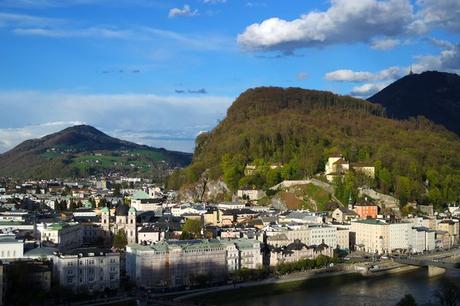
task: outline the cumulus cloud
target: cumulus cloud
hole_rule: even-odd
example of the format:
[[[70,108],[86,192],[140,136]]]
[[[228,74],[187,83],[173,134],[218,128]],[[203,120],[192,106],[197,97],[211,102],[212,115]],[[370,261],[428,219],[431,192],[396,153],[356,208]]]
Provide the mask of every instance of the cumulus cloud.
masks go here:
[[[129,130],[133,133],[148,130],[169,130],[170,138],[158,141],[151,137],[149,138],[144,135],[145,140],[143,143],[155,146],[163,146],[167,140],[170,145],[165,148],[174,148],[174,137],[184,132],[192,140],[198,131],[213,128],[219,119],[223,118],[227,109],[231,104],[233,98],[207,95],[198,97],[176,96],[161,96],[145,94],[69,94],[54,92],[20,91],[22,92],[0,92],[0,129],[7,130],[12,127],[20,129],[29,126],[36,126],[48,122],[60,121],[65,122],[85,122],[100,128],[104,131],[122,131]],[[4,140],[11,139],[3,149],[7,149],[18,143],[18,133],[13,133],[8,138],[4,132],[0,138]],[[189,141],[188,151],[193,150],[193,141]],[[34,135],[25,134],[24,139],[30,138]],[[181,142],[183,137],[177,140]],[[17,116],[20,112],[21,116]]]
[[[184,8],[174,8],[170,9],[169,14],[168,16],[171,18],[181,16],[185,16],[189,17],[191,16],[195,16],[199,13],[198,12],[197,10],[192,10],[190,6],[186,4],[182,7]]]
[[[401,43],[401,39],[408,36],[424,34],[435,29],[443,29],[457,34],[460,30],[460,0],[416,0],[414,4],[409,0],[361,0],[357,1],[341,0],[330,0],[330,7],[324,11],[310,11],[293,20],[287,20],[275,17],[247,26],[245,30],[237,36],[237,40],[240,46],[246,51],[279,51],[289,54],[295,49],[329,45],[339,43],[353,43],[360,42],[369,43],[372,48],[379,50],[389,50]]]
[[[418,73],[429,70],[436,70],[447,71],[456,73],[460,73],[460,44],[455,45],[453,44],[444,44],[445,49],[442,50],[439,54],[435,55],[422,55],[416,56],[415,60],[415,64],[413,66],[413,70]]]
[[[325,78],[330,81],[347,82],[361,82],[366,81],[372,78],[373,74],[369,72],[358,71],[354,71],[349,69],[340,69],[326,74]]]
[[[327,73],[324,78],[329,81],[346,82],[365,82],[387,80],[392,80],[401,76],[403,72],[400,67],[390,67],[375,73],[364,71],[355,71],[348,69],[342,69]]]
[[[362,98],[366,98],[373,95],[374,94],[386,87],[388,85],[385,83],[376,83],[378,84],[372,83],[367,83],[362,85],[353,87],[353,88],[350,94],[353,96]]]
[[[251,51],[269,51],[273,50],[288,52],[294,49],[347,42],[367,42],[376,36],[392,37],[406,32],[407,26],[413,19],[413,8],[409,0],[362,0],[358,1],[340,0],[333,0],[329,9],[325,11],[313,11],[291,21],[275,17],[248,26],[243,33],[239,34],[237,40],[242,48]]]
[[[420,33],[426,32],[433,28],[442,28],[451,31],[456,32],[460,31],[460,1],[456,0],[418,0],[417,3],[420,8],[416,15],[416,17],[410,27],[413,32]]]
[[[371,43],[371,48],[377,50],[388,50],[392,49],[398,45],[400,44],[400,40],[396,39],[386,38],[382,38],[384,39],[373,39]]]

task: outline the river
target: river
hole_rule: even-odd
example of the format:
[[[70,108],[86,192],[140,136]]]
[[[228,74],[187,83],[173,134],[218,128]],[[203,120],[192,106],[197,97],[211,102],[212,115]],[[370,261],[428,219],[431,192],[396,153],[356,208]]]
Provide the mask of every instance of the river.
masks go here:
[[[436,300],[433,295],[438,290],[447,282],[460,286],[460,271],[450,272],[441,277],[429,278],[426,270],[422,269],[413,272],[370,279],[349,280],[341,281],[340,277],[335,277],[332,279],[322,280],[318,283],[299,290],[276,295],[272,295],[268,292],[262,296],[249,298],[235,299],[234,301],[221,304],[228,306],[284,306],[313,305],[324,306],[328,305],[353,306],[364,305],[369,306],[394,305],[406,294],[412,294],[415,298],[418,305],[436,305]]]

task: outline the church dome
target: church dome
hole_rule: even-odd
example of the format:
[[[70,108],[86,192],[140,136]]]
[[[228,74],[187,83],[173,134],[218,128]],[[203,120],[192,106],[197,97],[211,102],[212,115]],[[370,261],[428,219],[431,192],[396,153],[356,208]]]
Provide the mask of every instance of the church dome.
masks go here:
[[[129,206],[124,204],[117,206],[116,210],[115,211],[115,215],[118,216],[128,216]]]

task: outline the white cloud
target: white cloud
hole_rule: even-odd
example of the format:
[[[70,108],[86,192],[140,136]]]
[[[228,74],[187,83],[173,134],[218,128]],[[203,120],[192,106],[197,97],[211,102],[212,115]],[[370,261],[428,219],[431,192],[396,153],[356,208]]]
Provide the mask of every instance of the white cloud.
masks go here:
[[[410,26],[411,30],[416,33],[424,33],[434,28],[441,28],[456,32],[460,31],[460,1],[456,0],[418,0],[417,4],[420,8],[416,15],[414,22]]]
[[[62,20],[53,18],[49,18],[30,15],[24,14],[18,14],[4,13],[0,12],[0,27],[36,26],[41,26],[41,27],[53,25],[64,22]]]
[[[59,25],[56,20],[52,20],[53,24],[47,25],[41,18],[27,15],[13,18],[8,15],[8,20],[14,20],[14,22],[9,21],[9,25],[13,27],[9,30],[14,34],[24,36],[38,36],[52,38],[91,38],[114,39],[123,39],[142,42],[143,47],[147,46],[146,42],[154,42],[156,47],[163,43],[178,43],[182,47],[191,49],[205,51],[228,50],[236,50],[236,46],[234,41],[231,37],[227,37],[220,35],[192,34],[187,34],[150,27],[129,27],[125,28],[92,26],[79,28],[68,22],[64,24],[63,20]],[[0,12],[0,28],[2,24],[2,15]],[[28,27],[21,26],[22,24],[26,25],[26,20]],[[3,16],[5,23],[6,17]],[[159,42],[158,38],[163,39]]]
[[[340,69],[326,74],[325,79],[330,81],[347,82],[361,82],[366,81],[372,78],[373,74],[369,72],[358,71],[354,71],[349,69]]]
[[[127,30],[116,30],[112,29],[95,27],[90,28],[76,29],[64,29],[42,28],[21,28],[13,29],[13,33],[20,35],[41,36],[57,38],[79,37],[80,38],[88,37],[109,38],[111,39],[116,38],[128,38],[133,37],[133,33]]]
[[[446,48],[436,55],[420,55],[415,57],[415,63],[413,67],[414,72],[418,73],[429,70],[436,70],[452,72],[456,73],[460,73],[460,44],[456,45],[452,44],[441,43]]]
[[[265,7],[268,5],[264,2],[247,2],[246,5],[248,7]]]
[[[76,121],[58,121],[56,122],[48,122],[41,124],[33,125],[29,125],[18,128],[0,128],[0,139],[2,140],[0,143],[0,153],[5,151],[26,140],[31,139],[39,138],[44,136],[58,131],[70,126],[84,124],[84,122]]]
[[[119,0],[115,1],[111,0],[2,0],[0,3],[0,7],[23,8],[30,9],[53,8],[89,5],[97,5],[114,7],[115,6],[132,6],[134,5],[144,7],[163,7],[164,5],[161,0]]]
[[[373,39],[371,43],[371,48],[378,50],[388,50],[392,49],[398,45],[400,44],[400,40],[396,39],[386,38],[382,38],[384,39]]]
[[[190,6],[186,4],[182,7],[184,8],[174,8],[170,9],[169,14],[168,16],[171,18],[181,16],[185,16],[189,17],[192,16],[196,16],[198,13],[199,12],[195,9],[196,10],[192,10]]]
[[[348,69],[342,69],[327,73],[324,78],[329,81],[346,82],[365,82],[387,80],[393,80],[401,76],[403,70],[399,67],[390,67],[375,73],[363,71],[355,71]]]
[[[170,148],[174,148],[174,141],[189,144],[188,151],[193,149],[193,139],[198,131],[213,128],[219,119],[223,118],[233,99],[229,97],[215,96],[186,97],[182,96],[161,96],[145,94],[77,94],[54,92],[19,91],[21,92],[0,92],[0,127],[3,131],[0,138],[4,141],[9,140],[3,147],[3,151],[18,143],[19,135],[24,135],[23,140],[34,136],[23,132],[19,132],[8,128],[15,127],[21,129],[25,127],[35,126],[56,127],[58,121],[65,122],[85,122],[106,131],[131,131],[127,134],[139,135],[128,140],[138,141],[142,138],[144,143],[155,146],[161,146],[168,141]],[[54,122],[54,124],[42,124],[46,122]],[[35,129],[27,127],[27,131]],[[6,135],[8,130],[10,136]],[[157,136],[162,133],[166,135]],[[20,112],[21,116],[17,116]]]
[[[325,11],[313,11],[306,14],[297,19],[290,21],[274,17],[247,27],[243,33],[239,34],[237,40],[242,48],[251,51],[265,51],[276,50],[284,52],[290,52],[297,48],[311,47],[346,42],[367,42],[376,36],[393,37],[406,32],[407,26],[413,19],[413,8],[409,0],[361,0],[357,1],[341,0],[332,0],[330,8]]]
[[[444,40],[436,39],[437,38],[432,38],[428,40],[434,45],[443,49],[452,49],[456,46],[454,44],[448,41]]]
[[[212,4],[225,3],[228,1],[226,0],[203,0],[203,3],[208,4]]]
[[[176,32],[153,28],[145,27],[140,29],[139,28],[139,33],[135,33],[137,38],[140,35],[146,36],[151,38],[152,36],[157,37],[163,38],[177,42],[192,49],[212,51],[213,50],[227,50],[236,49],[236,46],[234,45],[234,41],[229,38],[225,37],[221,35],[217,36],[188,34],[186,35]]]
[[[349,93],[353,96],[362,98],[366,98],[371,96],[381,90],[387,86],[387,83],[367,83],[362,85],[353,87],[351,93]]]

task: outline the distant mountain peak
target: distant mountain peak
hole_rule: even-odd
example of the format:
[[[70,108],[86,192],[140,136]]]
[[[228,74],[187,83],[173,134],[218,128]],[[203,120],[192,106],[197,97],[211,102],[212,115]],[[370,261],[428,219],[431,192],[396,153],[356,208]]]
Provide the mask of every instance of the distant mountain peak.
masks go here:
[[[386,110],[387,116],[399,119],[406,119],[410,117],[423,116],[438,124],[443,125],[460,136],[460,76],[456,74],[436,71],[427,71],[419,74],[409,74],[396,81],[380,91],[368,99],[370,102],[382,105]]]
[[[185,166],[191,162],[191,154],[154,148],[115,138],[110,136],[90,125],[75,125],[41,138],[28,140],[23,142],[4,154],[0,154],[0,176],[43,177],[76,176],[99,173],[99,171],[112,171],[112,169],[129,172],[133,169],[143,167],[142,171],[152,171],[156,169],[160,172],[169,167]],[[90,156],[94,156],[98,152],[103,152],[102,156],[112,156],[105,158],[105,164],[92,164]],[[137,156],[138,160],[131,158],[130,155]],[[79,160],[79,157],[85,157],[84,161]],[[133,152],[127,155],[126,151]],[[133,160],[128,162],[129,158]],[[143,161],[138,163],[139,159]]]

